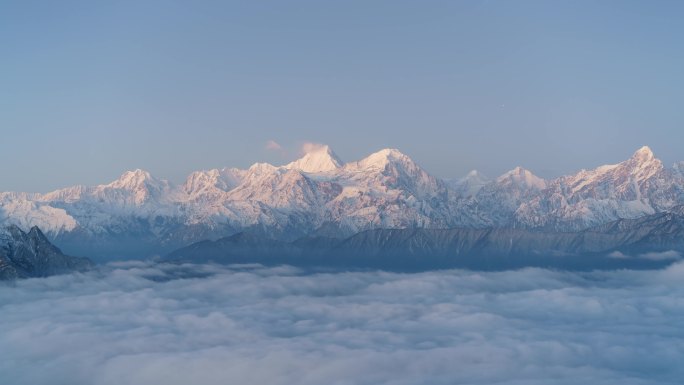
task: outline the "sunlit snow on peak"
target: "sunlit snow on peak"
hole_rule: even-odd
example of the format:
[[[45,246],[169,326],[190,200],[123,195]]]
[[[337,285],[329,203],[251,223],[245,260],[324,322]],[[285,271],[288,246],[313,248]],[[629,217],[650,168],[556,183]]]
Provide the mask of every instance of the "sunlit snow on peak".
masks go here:
[[[302,149],[304,153],[303,157],[284,166],[285,168],[298,170],[309,173],[319,173],[333,171],[341,167],[343,163],[337,155],[332,150],[328,145],[317,144],[315,143],[305,143]]]
[[[519,187],[532,188],[540,190],[546,188],[546,181],[542,178],[535,175],[530,171],[522,167],[519,166],[497,178],[497,182],[502,183],[508,183],[513,184]]]

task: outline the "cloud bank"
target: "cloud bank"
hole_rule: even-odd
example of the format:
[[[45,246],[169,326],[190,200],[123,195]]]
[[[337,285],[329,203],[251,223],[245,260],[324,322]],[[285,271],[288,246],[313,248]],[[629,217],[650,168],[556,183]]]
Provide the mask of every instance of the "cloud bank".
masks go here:
[[[668,251],[660,252],[651,252],[639,255],[642,258],[658,261],[666,260],[677,260],[681,259],[681,255],[679,252],[672,250]]]
[[[302,144],[300,152],[302,155],[319,151],[325,148],[327,146],[325,145],[320,143],[310,142],[306,142]]]
[[[570,273],[533,269],[495,273],[449,271],[409,274],[377,272],[305,273],[290,267],[179,265],[132,262],[112,264],[96,272],[22,281],[0,288],[0,368],[3,383],[14,384],[232,384],[491,384],[678,384],[684,376],[684,263],[678,263],[662,271]]]

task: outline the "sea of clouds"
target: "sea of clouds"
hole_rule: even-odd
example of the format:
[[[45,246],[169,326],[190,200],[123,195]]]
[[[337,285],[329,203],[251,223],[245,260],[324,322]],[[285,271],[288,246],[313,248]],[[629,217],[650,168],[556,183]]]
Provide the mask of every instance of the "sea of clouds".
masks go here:
[[[290,267],[180,265],[132,262],[112,264],[93,272],[20,281],[0,287],[0,377],[3,384],[125,385],[130,384],[281,384],[286,385],[375,384],[680,384],[684,376],[684,263],[675,264],[664,270],[575,273],[536,269],[491,273],[454,270],[408,274],[381,272],[306,272]]]

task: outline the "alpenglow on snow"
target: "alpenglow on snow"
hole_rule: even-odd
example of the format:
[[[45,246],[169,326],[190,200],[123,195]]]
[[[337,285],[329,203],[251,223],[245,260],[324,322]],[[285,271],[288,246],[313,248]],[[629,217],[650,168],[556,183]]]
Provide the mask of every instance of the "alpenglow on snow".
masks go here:
[[[406,155],[395,149],[384,149],[357,161],[344,163],[327,145],[311,146],[302,158],[280,167],[260,162],[247,169],[227,168],[193,172],[184,183],[178,185],[156,178],[142,170],[128,171],[112,183],[95,186],[75,186],[44,194],[0,192],[0,222],[5,225],[14,224],[24,229],[37,225],[62,249],[71,254],[143,256],[168,251],[204,239],[217,238],[244,231],[289,241],[305,236],[345,237],[367,229],[392,228],[512,227],[552,229],[558,231],[577,231],[622,218],[634,218],[669,210],[684,203],[684,174],[679,164],[667,169],[647,146],[640,149],[627,161],[549,180],[534,175],[531,171],[518,167],[490,181],[475,171],[459,181],[446,181],[433,177]]]

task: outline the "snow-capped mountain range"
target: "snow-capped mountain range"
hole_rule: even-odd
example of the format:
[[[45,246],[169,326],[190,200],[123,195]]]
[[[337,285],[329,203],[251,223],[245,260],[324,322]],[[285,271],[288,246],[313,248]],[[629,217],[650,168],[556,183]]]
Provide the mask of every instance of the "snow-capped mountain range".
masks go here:
[[[247,169],[227,168],[193,172],[180,186],[156,178],[142,170],[128,171],[112,183],[96,186],[75,186],[44,194],[0,192],[0,223],[17,225],[23,229],[38,226],[59,246],[68,253],[86,255],[117,255],[140,256],[165,252],[203,239],[220,237],[247,230],[278,239],[291,240],[308,235],[343,237],[365,230],[379,228],[521,227],[572,231],[584,229],[622,218],[633,218],[664,211],[684,203],[684,162],[665,168],[648,147],[640,148],[629,160],[613,165],[604,166],[551,180],[546,180],[519,166],[491,181],[475,171],[460,180],[446,181],[433,177],[397,149],[383,149],[359,161],[343,163],[328,146],[310,146],[302,158],[283,166],[258,163]]]

